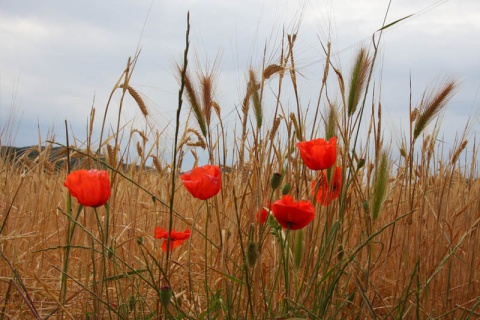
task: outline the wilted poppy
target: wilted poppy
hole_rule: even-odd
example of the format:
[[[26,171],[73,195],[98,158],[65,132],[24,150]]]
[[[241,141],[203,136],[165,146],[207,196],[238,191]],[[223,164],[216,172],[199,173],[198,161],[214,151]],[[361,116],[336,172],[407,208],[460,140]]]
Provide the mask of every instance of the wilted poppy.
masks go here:
[[[189,229],[187,229],[183,232],[178,232],[174,230],[171,231],[170,236],[170,251],[179,246],[183,243],[183,241],[189,238],[191,233]],[[155,238],[160,239],[165,239],[162,244],[162,249],[165,253],[167,250],[167,246],[169,235],[168,231],[160,227],[156,227],[155,230]]]
[[[104,205],[108,200],[111,193],[109,176],[107,171],[103,170],[87,170],[83,169],[81,170],[74,171],[67,175],[64,186],[68,188],[72,196],[76,198],[81,205],[85,206],[96,207]]]
[[[333,173],[332,180],[329,182],[325,171],[319,172],[317,179],[313,181],[311,186],[312,190],[312,195],[315,195],[316,201],[324,206],[329,205],[332,200],[338,198],[340,192],[342,187],[342,171],[340,167],[336,167]]]
[[[279,200],[273,203],[271,209],[274,216],[281,226],[286,229],[295,230],[303,228],[311,222],[314,218],[314,207],[310,201],[306,201],[302,200],[295,202],[293,198],[289,195],[285,195]]]
[[[335,164],[336,158],[336,137],[332,137],[329,141],[320,138],[308,141],[300,142],[296,144],[300,152],[300,155],[305,165],[309,168],[313,170],[321,170],[329,168]]]
[[[180,179],[181,178],[185,187],[194,197],[202,200],[206,200],[218,194],[221,189],[221,178],[220,167],[211,165],[206,165],[201,167],[197,167],[190,171],[181,175]]]

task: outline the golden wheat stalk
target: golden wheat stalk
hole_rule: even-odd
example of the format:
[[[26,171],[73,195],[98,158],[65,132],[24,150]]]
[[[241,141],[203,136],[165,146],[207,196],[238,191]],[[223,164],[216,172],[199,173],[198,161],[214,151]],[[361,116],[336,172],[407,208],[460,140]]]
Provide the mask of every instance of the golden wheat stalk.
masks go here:
[[[141,146],[140,142],[137,142],[136,146],[137,152],[141,159],[145,158],[144,157],[144,154],[142,146]]]
[[[146,105],[140,94],[134,88],[129,85],[127,85],[127,89],[129,93],[136,103],[145,118],[148,117],[149,113]],[[123,88],[124,86],[123,84],[118,87]]]
[[[253,102],[254,113],[257,124],[257,128],[261,128],[263,120],[263,114],[261,101],[260,96],[258,92],[259,86],[256,79],[255,72],[251,69],[250,68],[249,75],[249,89],[251,93],[252,102]]]
[[[185,87],[185,93],[190,104],[192,110],[197,120],[199,126],[201,130],[204,137],[207,137],[207,130],[206,121],[198,98],[197,93],[195,89],[188,73],[185,73],[184,81]],[[178,67],[179,74],[182,74],[182,68]]]
[[[160,160],[157,156],[153,155],[151,155],[153,164],[155,167],[158,173],[162,173],[163,171],[162,165]]]
[[[275,74],[279,72],[284,70],[284,68],[283,67],[276,64],[272,64],[268,66],[267,67],[263,72],[263,75],[264,79],[268,79]]]
[[[454,164],[456,163],[461,153],[466,147],[468,143],[468,141],[467,140],[463,140],[463,141],[458,147],[453,154],[452,158],[451,163]]]
[[[210,125],[211,121],[212,100],[213,92],[212,94],[213,87],[213,83],[212,76],[213,75],[209,74],[207,75],[203,75],[201,78],[202,102],[203,100],[203,115],[206,123],[207,129]]]
[[[282,119],[284,118],[280,115],[275,119],[273,124],[272,127],[269,137],[270,140],[273,140],[275,136]]]

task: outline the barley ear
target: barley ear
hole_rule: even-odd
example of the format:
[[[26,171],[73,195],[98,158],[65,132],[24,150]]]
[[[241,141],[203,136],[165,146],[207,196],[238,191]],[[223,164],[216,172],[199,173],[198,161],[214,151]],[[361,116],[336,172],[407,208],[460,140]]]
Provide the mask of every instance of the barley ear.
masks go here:
[[[365,88],[367,77],[368,79],[368,72],[372,61],[368,54],[367,50],[365,48],[361,48],[358,53],[356,59],[352,72],[350,82],[350,88],[347,108],[348,112],[348,116],[352,116],[356,110],[362,94]]]
[[[258,86],[255,75],[254,71],[250,68],[249,74],[250,78],[249,83],[249,91],[251,92],[251,96],[253,104],[254,112],[257,124],[257,128],[261,128],[263,119],[263,115],[261,102],[259,93],[258,92]]]
[[[420,109],[420,114],[416,117],[413,138],[415,141],[421,133],[430,122],[445,106],[453,96],[457,85],[454,80],[448,80],[445,84],[438,92],[432,93],[422,100],[422,106],[418,109]]]
[[[455,151],[452,157],[451,163],[454,164],[456,163],[459,157],[462,152],[466,147],[468,143],[468,141],[467,140],[463,140],[462,142]]]
[[[192,83],[189,74],[185,73],[184,81],[185,85],[185,90],[187,97],[198,123],[204,137],[207,137],[207,132],[206,121],[198,98],[197,93]],[[182,73],[182,69],[178,66],[178,71],[181,76]]]
[[[336,135],[337,114],[335,107],[332,103],[330,105],[326,126],[326,139],[329,139]]]
[[[383,152],[381,156],[380,162],[376,168],[375,176],[374,189],[371,208],[372,218],[374,221],[378,218],[381,207],[385,199],[388,178],[388,160],[387,153]]]
[[[134,99],[143,115],[145,118],[147,117],[149,113],[146,105],[144,101],[140,95],[135,89],[130,86],[127,87],[129,93],[133,99]],[[123,87],[123,85],[119,86],[122,87]]]
[[[264,79],[268,79],[275,74],[283,70],[284,68],[276,64],[271,64],[264,70],[263,75]]]
[[[205,120],[207,128],[208,127],[209,127],[211,122],[211,118],[212,102],[213,102],[212,95],[213,85],[212,76],[213,75],[209,74],[207,75],[203,75],[201,78],[202,99],[203,101],[203,116]]]
[[[274,139],[277,132],[282,119],[284,118],[280,115],[274,120],[271,131],[270,132],[269,139],[272,140]]]

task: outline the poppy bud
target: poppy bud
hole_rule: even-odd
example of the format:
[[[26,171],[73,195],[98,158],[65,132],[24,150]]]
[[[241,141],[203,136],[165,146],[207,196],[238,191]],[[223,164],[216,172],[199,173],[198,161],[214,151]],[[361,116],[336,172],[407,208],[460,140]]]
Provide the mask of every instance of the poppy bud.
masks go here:
[[[361,160],[360,158],[357,164],[357,170],[361,168],[365,165],[365,159],[361,158]]]
[[[252,241],[248,243],[247,252],[247,261],[249,266],[252,267],[254,266],[257,260],[258,256],[258,251],[257,244],[254,242]]]
[[[131,295],[129,298],[128,303],[128,307],[130,312],[132,312],[135,308],[136,300],[134,295]]]
[[[163,306],[166,307],[168,306],[171,301],[171,300],[173,293],[172,288],[168,286],[164,286],[160,288],[160,300]]]
[[[273,190],[276,190],[280,185],[283,179],[283,178],[282,174],[278,173],[274,173],[271,178],[270,183],[271,186]]]
[[[282,188],[282,195],[285,195],[289,193],[291,189],[291,185],[290,183],[286,183]]]
[[[344,255],[345,252],[342,244],[339,244],[337,248],[338,250],[338,254],[337,256],[339,261],[341,261],[343,259]]]
[[[114,249],[113,244],[111,244],[108,250],[108,258],[110,261],[113,257],[114,252],[115,248]]]
[[[369,203],[368,201],[364,201],[363,204],[363,208],[366,213],[369,213]]]

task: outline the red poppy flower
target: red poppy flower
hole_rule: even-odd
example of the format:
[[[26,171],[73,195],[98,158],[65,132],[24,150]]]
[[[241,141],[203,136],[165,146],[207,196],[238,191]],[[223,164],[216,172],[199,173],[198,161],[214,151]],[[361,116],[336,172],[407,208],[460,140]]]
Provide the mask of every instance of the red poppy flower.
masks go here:
[[[313,170],[321,170],[329,168],[333,166],[336,160],[336,137],[332,137],[328,142],[321,138],[316,139],[308,141],[300,142],[296,144],[300,152],[300,155],[305,165],[309,168]]]
[[[310,201],[306,201],[302,200],[295,202],[293,198],[289,195],[285,195],[279,200],[273,203],[272,208],[271,208],[274,216],[281,226],[286,229],[295,230],[303,228],[311,222],[314,218],[314,207]]]
[[[318,178],[312,182],[311,189],[312,187],[312,195],[315,195],[316,201],[324,206],[329,205],[334,199],[338,198],[340,192],[342,187],[342,171],[340,167],[336,167],[333,173],[332,181],[328,182],[326,172],[320,172]]]
[[[64,186],[68,188],[72,196],[76,198],[81,205],[85,206],[96,207],[104,205],[108,200],[111,193],[109,176],[107,171],[103,170],[87,170],[83,169],[81,170],[74,171],[67,175]]]
[[[262,208],[256,213],[256,222],[263,225],[265,223],[269,213],[268,209]]]
[[[210,165],[206,165],[201,167],[198,167],[186,173],[182,174],[180,178],[181,178],[185,187],[194,197],[202,200],[206,200],[218,194],[221,189],[221,177],[220,168],[217,166]]]
[[[191,233],[189,229],[187,229],[183,232],[178,232],[174,230],[171,231],[170,236],[170,251],[179,246],[187,239],[189,238]],[[156,227],[155,230],[155,238],[160,239],[165,239],[162,244],[162,249],[165,253],[167,250],[167,246],[169,235],[168,231],[160,227]]]
[[[259,224],[264,224],[266,221],[270,212],[271,205],[269,201],[268,202],[266,206],[259,209],[256,214],[256,222]]]

